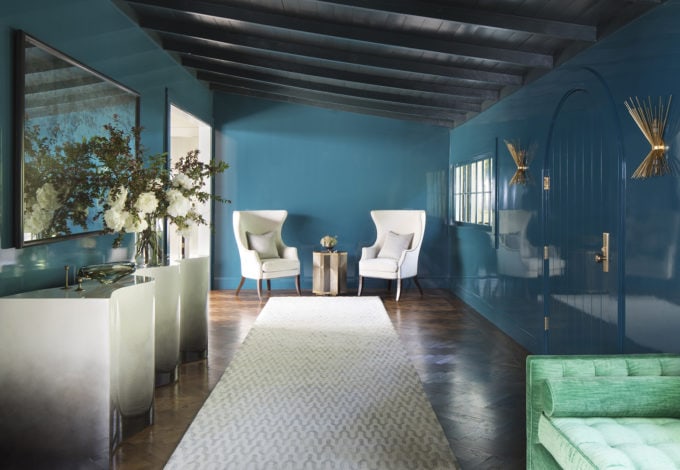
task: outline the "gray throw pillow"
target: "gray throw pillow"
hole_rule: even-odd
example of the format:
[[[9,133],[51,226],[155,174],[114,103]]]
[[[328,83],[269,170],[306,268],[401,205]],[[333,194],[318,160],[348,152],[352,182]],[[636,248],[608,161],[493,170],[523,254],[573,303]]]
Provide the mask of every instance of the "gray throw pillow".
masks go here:
[[[263,234],[254,234],[246,232],[249,248],[256,251],[262,260],[263,259],[280,258],[275,242],[275,232],[267,232]]]
[[[403,251],[409,248],[414,234],[412,233],[404,234],[400,234],[390,231],[386,236],[382,247],[377,256],[379,258],[384,258],[399,259]]]

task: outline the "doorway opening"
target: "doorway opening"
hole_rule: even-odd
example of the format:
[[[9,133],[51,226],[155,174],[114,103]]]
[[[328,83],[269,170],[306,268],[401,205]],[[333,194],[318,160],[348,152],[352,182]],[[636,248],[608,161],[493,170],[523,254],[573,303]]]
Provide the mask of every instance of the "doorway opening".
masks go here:
[[[212,127],[189,113],[171,104],[169,124],[170,132],[169,146],[170,166],[173,167],[176,162],[190,151],[198,149],[200,161],[208,164],[212,158]],[[174,225],[170,224],[168,232],[168,241],[169,259],[174,260],[191,257],[209,256],[211,251],[211,205],[209,201],[203,203],[198,203],[196,207],[197,212],[201,214],[209,225],[193,226],[183,235],[178,234]],[[211,180],[206,182],[206,190],[210,191]]]

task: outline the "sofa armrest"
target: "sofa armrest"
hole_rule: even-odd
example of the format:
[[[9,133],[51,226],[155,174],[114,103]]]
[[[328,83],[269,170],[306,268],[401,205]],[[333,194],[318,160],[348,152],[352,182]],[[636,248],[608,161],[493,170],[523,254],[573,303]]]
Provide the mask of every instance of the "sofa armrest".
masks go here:
[[[543,412],[546,416],[559,417],[662,417],[680,418],[680,376],[614,376],[608,377],[596,376],[594,377],[545,378],[542,396]]]

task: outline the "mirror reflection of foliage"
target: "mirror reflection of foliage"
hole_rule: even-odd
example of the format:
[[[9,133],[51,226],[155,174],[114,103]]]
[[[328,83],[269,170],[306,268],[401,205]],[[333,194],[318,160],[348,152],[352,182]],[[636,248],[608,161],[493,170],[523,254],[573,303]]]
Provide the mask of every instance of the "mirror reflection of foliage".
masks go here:
[[[45,238],[71,234],[74,225],[88,230],[89,212],[99,194],[99,190],[92,182],[92,177],[96,172],[97,163],[87,139],[77,142],[65,141],[60,127],[56,125],[43,131],[38,124],[24,128],[24,232],[29,233],[35,238]]]

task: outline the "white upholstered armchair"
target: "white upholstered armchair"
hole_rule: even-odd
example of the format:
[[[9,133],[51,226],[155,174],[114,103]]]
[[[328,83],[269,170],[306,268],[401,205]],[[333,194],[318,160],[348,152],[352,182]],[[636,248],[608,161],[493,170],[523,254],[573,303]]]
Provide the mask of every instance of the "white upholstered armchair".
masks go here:
[[[362,248],[362,254],[359,263],[359,282],[358,293],[360,297],[363,287],[363,277],[386,279],[391,288],[391,280],[397,280],[396,301],[400,299],[402,279],[413,278],[413,279],[422,297],[423,292],[417,278],[418,268],[418,259],[424,235],[426,220],[426,213],[422,210],[373,210],[371,215],[376,227],[377,235],[375,243],[371,246]]]
[[[271,290],[270,280],[275,278],[294,277],[297,292],[300,296],[300,264],[296,247],[287,247],[282,240],[281,233],[283,224],[288,214],[286,210],[260,210],[256,211],[233,211],[233,225],[236,242],[239,252],[241,264],[241,279],[235,295],[239,294],[246,278],[256,280],[258,297],[261,298],[261,282],[264,278],[267,282],[267,290]]]

